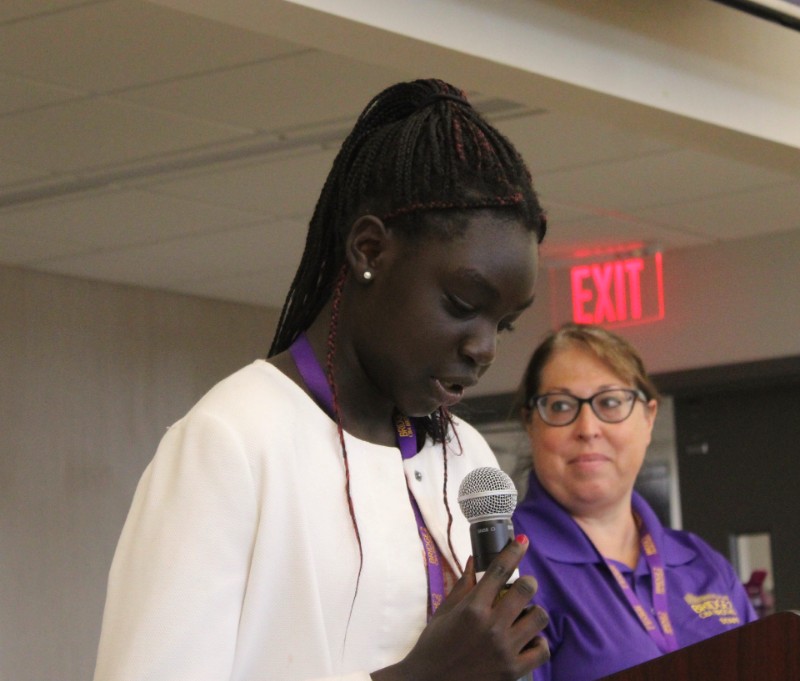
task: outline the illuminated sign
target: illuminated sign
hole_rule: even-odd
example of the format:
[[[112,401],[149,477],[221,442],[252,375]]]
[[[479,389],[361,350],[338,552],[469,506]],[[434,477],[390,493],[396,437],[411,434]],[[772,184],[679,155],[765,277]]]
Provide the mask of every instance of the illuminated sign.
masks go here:
[[[658,252],[652,254],[576,265],[569,268],[569,286],[572,320],[577,323],[594,324],[608,326],[637,324],[655,321],[664,318],[664,307],[662,254]]]

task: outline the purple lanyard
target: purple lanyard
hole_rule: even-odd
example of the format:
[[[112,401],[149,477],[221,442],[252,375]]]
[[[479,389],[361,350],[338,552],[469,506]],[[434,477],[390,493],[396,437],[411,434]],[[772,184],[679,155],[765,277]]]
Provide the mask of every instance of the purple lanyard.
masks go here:
[[[625,578],[616,566],[604,558],[605,562],[643,626],[663,654],[679,649],[678,643],[669,616],[664,565],[651,534],[646,527],[643,520],[638,514],[634,514],[640,537],[640,545],[651,574],[653,607],[660,627],[654,622]]]
[[[302,378],[311,392],[329,415],[334,416],[332,391],[326,375],[318,361],[305,334],[301,333],[289,348],[290,353]],[[444,599],[445,593],[444,573],[441,554],[427,529],[417,503],[409,488],[409,498],[416,520],[423,549],[423,555],[428,575],[428,589],[430,601],[429,619]],[[395,419],[396,438],[403,460],[409,459],[417,454],[417,441],[414,425],[408,417],[398,414]]]

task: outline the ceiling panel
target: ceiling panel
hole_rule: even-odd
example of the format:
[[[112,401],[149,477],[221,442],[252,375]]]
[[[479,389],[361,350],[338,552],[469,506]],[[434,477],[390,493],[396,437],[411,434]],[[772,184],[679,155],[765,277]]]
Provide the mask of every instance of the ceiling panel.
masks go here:
[[[294,271],[287,277],[268,271],[259,271],[254,273],[236,274],[228,274],[214,279],[195,281],[177,282],[169,289],[181,293],[261,306],[268,306],[280,309],[283,303],[294,273]]]
[[[281,156],[264,161],[216,169],[212,172],[200,172],[170,181],[158,182],[157,191],[180,197],[203,199],[223,205],[260,213],[267,216],[284,216],[303,215],[309,218],[337,150],[307,150],[293,157]]]
[[[99,250],[166,241],[181,235],[214,231],[257,221],[262,216],[200,200],[187,200],[139,191],[126,190],[88,193],[71,200],[53,201],[22,208],[0,212],[0,232],[7,236],[29,234],[58,243]]]
[[[306,224],[289,221],[276,221],[268,224],[263,223],[208,233],[167,240],[148,248],[170,260],[191,265],[191,271],[174,277],[178,279],[204,280],[224,274],[240,274],[258,271],[269,271],[282,272],[286,275],[293,274],[295,266],[299,259],[305,242]],[[281,244],[281,249],[273,248],[276,243]],[[140,251],[147,253],[148,247],[143,247]],[[294,257],[287,258],[287,253]]]
[[[643,157],[672,150],[672,146],[665,141],[628,130],[621,130],[592,118],[546,112],[542,114],[515,118],[511,120],[497,122],[497,127],[512,140],[529,166],[535,180],[543,174],[585,167],[592,167],[609,162]]]
[[[109,98],[101,98],[69,102],[61,105],[0,117],[0,147],[3,160],[42,169],[62,172],[83,170],[94,172],[99,167],[134,162],[191,148],[198,148],[247,136],[248,132],[188,119],[182,116],[161,112]]]
[[[778,185],[732,193],[707,199],[642,210],[640,216],[680,226],[697,234],[702,234],[713,239],[738,239],[769,233],[800,229],[800,188],[797,181]]]
[[[72,10],[41,15],[34,21],[18,21],[0,25],[0,62],[3,70],[49,83],[67,85],[83,89],[87,93],[100,93],[168,80],[258,60],[275,58],[299,48],[287,43],[136,0],[113,0],[76,6]]]
[[[27,231],[19,233],[8,233],[0,230],[0,251],[1,257],[0,262],[4,265],[32,267],[34,269],[40,269],[37,264],[53,258],[63,257],[80,253],[85,250],[84,246],[66,243],[62,240],[54,241],[41,236],[35,232]],[[107,281],[117,281],[114,277]]]
[[[789,175],[697,150],[683,149],[677,151],[657,153],[642,157],[601,163],[545,175],[539,178],[539,187],[544,194],[562,202],[571,202],[583,206],[607,209],[614,207],[629,211],[639,208],[660,206],[735,193],[750,189],[798,181]]]
[[[4,0],[0,5],[0,23],[7,23],[27,17],[33,17],[67,9],[81,5],[87,4],[87,0]]]
[[[193,269],[191,263],[173,260],[161,254],[158,248],[134,246],[123,249],[116,249],[104,252],[79,253],[71,256],[53,258],[37,264],[37,269],[53,273],[147,287],[169,290],[179,276],[192,277]]]
[[[281,305],[292,278],[305,241],[305,225],[284,221],[267,225],[256,225],[209,234],[180,237],[155,244],[148,244],[52,259],[37,265],[40,269],[50,272],[186,292],[211,292],[219,285],[230,287],[232,282],[241,280],[261,282],[247,302],[265,305]]]
[[[5,162],[0,159],[0,187],[27,182],[46,177],[46,173],[25,166],[20,164]]]
[[[0,115],[22,110],[30,109],[71,99],[79,95],[77,90],[41,83],[28,79],[18,78],[0,74]]]
[[[699,235],[677,229],[667,223],[661,224],[632,215],[616,214],[560,224],[556,222],[549,231],[543,247],[543,253],[546,263],[555,264],[589,255],[631,250],[642,247],[664,249],[689,247],[708,243],[708,239]]]
[[[139,89],[125,94],[124,98],[159,108],[237,126],[263,130],[290,129],[317,126],[324,120],[350,124],[375,93],[398,79],[396,74],[344,58],[315,51],[305,51],[277,60],[240,66],[233,71],[220,71]]]

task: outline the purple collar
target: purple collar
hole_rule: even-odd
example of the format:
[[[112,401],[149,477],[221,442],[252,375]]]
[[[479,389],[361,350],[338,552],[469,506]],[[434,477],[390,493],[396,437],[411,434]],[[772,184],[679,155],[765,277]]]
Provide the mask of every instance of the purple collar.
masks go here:
[[[531,537],[541,537],[540,550],[550,559],[558,562],[576,564],[594,564],[602,562],[602,558],[593,545],[570,515],[543,487],[533,471],[529,477],[529,486],[525,497],[515,511],[515,515],[524,518],[525,527],[530,527]],[[638,513],[650,531],[667,565],[680,565],[688,563],[696,557],[696,551],[677,541],[664,529],[655,513],[643,497],[634,491],[632,501],[632,510]]]

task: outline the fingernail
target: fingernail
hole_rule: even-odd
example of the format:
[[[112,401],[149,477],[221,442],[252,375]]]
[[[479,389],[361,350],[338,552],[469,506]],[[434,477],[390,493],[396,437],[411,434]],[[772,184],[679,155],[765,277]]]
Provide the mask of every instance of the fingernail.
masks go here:
[[[528,541],[528,537],[524,534],[520,534],[516,536],[516,541],[521,545],[527,545]]]

